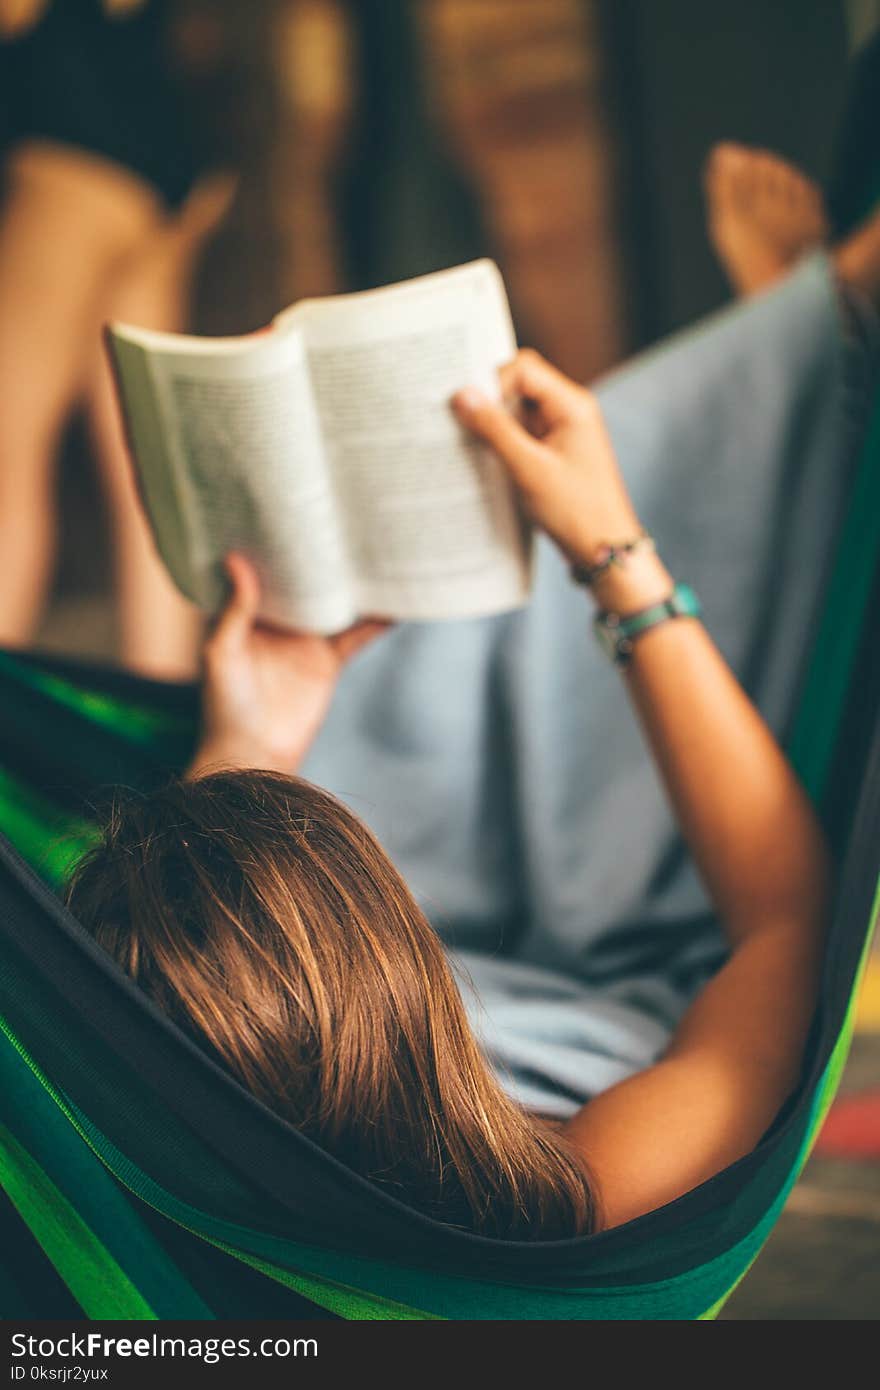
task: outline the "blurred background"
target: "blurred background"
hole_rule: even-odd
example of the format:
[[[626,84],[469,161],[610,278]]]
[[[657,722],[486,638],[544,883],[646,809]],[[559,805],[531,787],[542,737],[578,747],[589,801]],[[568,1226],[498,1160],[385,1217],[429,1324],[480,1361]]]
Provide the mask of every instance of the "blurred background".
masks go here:
[[[722,305],[730,296],[706,239],[701,173],[708,151],[723,138],[776,150],[825,184],[830,177],[852,58],[880,24],[880,0],[662,0],[273,0],[171,0],[162,7],[175,90],[206,165],[235,171],[239,179],[230,207],[200,240],[191,293],[190,326],[208,334],[250,332],[298,298],[373,286],[489,254],[500,263],[510,292],[519,336],[588,382],[628,356]],[[880,1305],[880,992],[876,967],[862,1002],[860,1029],[842,1100],[768,1250],[724,1314],[733,1318],[874,1318]],[[44,647],[110,660],[119,655],[109,512],[83,413],[74,407],[66,416],[59,446],[60,535],[36,639]]]

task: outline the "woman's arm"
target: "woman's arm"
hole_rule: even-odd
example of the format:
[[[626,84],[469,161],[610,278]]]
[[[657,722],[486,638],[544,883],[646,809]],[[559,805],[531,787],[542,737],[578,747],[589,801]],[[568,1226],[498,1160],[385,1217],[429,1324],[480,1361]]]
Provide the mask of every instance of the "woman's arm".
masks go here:
[[[729,961],[696,998],[660,1063],[597,1097],[565,1127],[589,1161],[607,1226],[617,1224],[670,1201],[750,1150],[764,1132],[795,1083],[815,1000],[829,877],[827,851],[809,803],[774,739],[698,621],[683,617],[665,622],[637,639],[624,677],[686,839],[733,948]],[[455,401],[461,419],[496,448],[512,474],[535,521],[550,533],[572,562],[589,565],[604,544],[629,540],[640,529],[595,400],[532,353],[524,353],[505,371],[505,391],[525,401],[527,429],[494,404],[467,391]],[[601,608],[626,616],[669,596],[673,581],[657,556],[641,549],[594,583]]]
[[[257,621],[260,596],[258,576],[244,557],[232,554],[226,561],[231,596],[203,650],[202,725],[200,744],[186,775],[190,778],[223,768],[253,767],[294,774],[318,732],[328,710],[342,668],[355,653],[389,626],[386,622],[364,621],[333,637],[274,629]]]

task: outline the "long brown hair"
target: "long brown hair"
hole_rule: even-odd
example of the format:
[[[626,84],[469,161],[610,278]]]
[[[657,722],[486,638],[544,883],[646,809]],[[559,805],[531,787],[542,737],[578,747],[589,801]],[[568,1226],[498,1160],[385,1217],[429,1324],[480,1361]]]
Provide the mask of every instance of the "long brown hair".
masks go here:
[[[590,1230],[592,1207],[584,1169],[553,1130],[509,1100],[490,1072],[471,1033],[460,996],[438,939],[391,863],[365,826],[334,798],[302,780],[262,771],[239,771],[178,783],[150,796],[129,795],[117,801],[100,843],[78,867],[67,892],[71,909],[111,956],[170,1017],[212,1050],[253,1094],[348,1165],[432,1216],[488,1234],[521,1238],[558,1238]]]

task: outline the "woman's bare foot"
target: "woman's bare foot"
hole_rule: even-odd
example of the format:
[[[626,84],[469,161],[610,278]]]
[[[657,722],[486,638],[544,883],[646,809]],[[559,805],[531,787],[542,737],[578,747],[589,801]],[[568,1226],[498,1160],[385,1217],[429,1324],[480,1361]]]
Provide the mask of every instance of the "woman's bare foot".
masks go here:
[[[717,144],[707,163],[705,177],[709,232],[715,250],[734,288],[741,294],[750,294],[767,286],[789,270],[807,252],[821,245],[829,234],[820,188],[779,156],[731,143]]]

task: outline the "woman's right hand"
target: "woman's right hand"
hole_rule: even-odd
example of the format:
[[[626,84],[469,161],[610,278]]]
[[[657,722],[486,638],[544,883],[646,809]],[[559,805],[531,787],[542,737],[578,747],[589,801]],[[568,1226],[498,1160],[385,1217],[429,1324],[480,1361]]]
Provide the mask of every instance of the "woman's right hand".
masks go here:
[[[518,419],[504,406],[469,386],[453,397],[453,406],[461,423],[493,448],[506,466],[532,519],[554,539],[572,563],[591,565],[601,547],[630,540],[639,534],[640,524],[625,485],[595,396],[562,374],[535,351],[525,348],[500,373],[503,396],[521,406]]]

